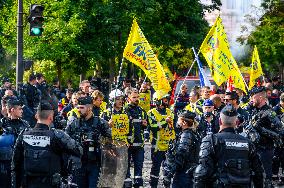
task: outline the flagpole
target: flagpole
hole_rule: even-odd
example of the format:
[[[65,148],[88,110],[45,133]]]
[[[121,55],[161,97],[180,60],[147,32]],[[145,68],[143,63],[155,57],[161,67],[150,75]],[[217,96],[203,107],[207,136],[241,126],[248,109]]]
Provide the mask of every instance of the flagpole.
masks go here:
[[[114,105],[116,101],[117,89],[118,89],[119,79],[121,76],[122,69],[123,65],[124,57],[123,57],[120,64],[119,72],[116,82],[115,93],[114,100],[114,104],[112,105]],[[111,114],[113,114],[114,106],[113,106],[112,107]]]
[[[185,77],[187,77],[188,76],[190,72],[193,67],[194,63],[197,61],[197,57],[200,52],[200,48],[199,50],[196,57],[195,58],[190,67]],[[176,99],[175,97],[174,105],[175,107],[177,99],[181,91],[181,87],[180,86]],[[181,86],[185,83],[185,79],[184,79],[181,85]],[[192,48],[193,50],[193,47]]]

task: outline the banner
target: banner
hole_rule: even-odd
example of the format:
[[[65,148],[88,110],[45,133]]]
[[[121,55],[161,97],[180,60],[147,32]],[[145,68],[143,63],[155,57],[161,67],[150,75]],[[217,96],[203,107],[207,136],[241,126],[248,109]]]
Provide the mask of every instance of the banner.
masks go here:
[[[222,21],[220,17],[218,17],[207,35],[200,48],[200,50],[207,62],[211,71],[212,76],[217,85],[220,86],[224,82],[228,80],[231,75],[231,79],[232,78],[235,88],[238,88],[246,92],[246,89],[244,81],[237,64],[235,60],[230,51],[229,45]]]
[[[151,81],[154,89],[157,91],[161,90],[166,93],[168,93],[171,89],[170,85],[165,75],[163,68],[151,47],[150,46],[147,40],[139,27],[135,19],[134,19],[128,39],[127,44],[124,50],[123,55],[126,59],[138,66],[144,71],[147,76]]]
[[[255,84],[255,80],[260,77],[260,76],[264,74],[263,73],[259,57],[257,48],[258,47],[254,46],[254,49],[252,57],[252,62],[250,68],[250,76],[249,89],[253,89],[252,88]]]
[[[165,75],[169,82],[173,81],[174,79],[174,77],[172,73],[168,67],[167,65],[163,65],[163,70],[164,68]]]

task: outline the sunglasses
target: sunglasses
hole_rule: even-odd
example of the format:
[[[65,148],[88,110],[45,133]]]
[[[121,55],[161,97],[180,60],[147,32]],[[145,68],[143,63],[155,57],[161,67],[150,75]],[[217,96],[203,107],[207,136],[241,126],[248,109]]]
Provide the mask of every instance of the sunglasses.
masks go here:
[[[230,101],[234,99],[232,99],[224,99],[224,101]]]

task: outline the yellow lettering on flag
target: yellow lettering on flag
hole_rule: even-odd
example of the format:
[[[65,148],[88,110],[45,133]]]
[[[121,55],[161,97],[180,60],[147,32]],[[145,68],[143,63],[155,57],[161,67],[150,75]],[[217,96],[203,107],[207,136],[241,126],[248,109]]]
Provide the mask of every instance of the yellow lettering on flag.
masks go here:
[[[218,86],[229,79],[230,75],[232,77],[235,89],[236,87],[246,92],[245,84],[237,64],[235,60],[230,51],[229,43],[220,17],[218,17],[207,35],[200,48],[200,50],[207,62],[211,71],[212,76],[214,80]]]
[[[249,89],[253,89],[252,88],[255,84],[255,80],[260,77],[260,76],[264,74],[263,73],[259,57],[257,48],[258,47],[254,46],[254,49],[252,57],[252,61],[250,69],[250,76]]]
[[[154,52],[150,46],[147,40],[138,25],[135,19],[134,19],[128,39],[127,44],[124,50],[123,56],[128,60],[138,66],[144,71],[147,76],[151,81],[153,85],[153,88],[157,91],[161,90],[167,93],[171,90],[170,84],[169,83],[165,75],[163,68]]]

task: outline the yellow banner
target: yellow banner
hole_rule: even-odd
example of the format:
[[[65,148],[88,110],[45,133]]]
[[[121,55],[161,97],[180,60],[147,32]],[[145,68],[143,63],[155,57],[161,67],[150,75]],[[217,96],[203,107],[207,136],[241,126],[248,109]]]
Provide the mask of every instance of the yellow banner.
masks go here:
[[[239,69],[237,64],[235,60],[230,51],[229,43],[220,17],[218,17],[207,35],[200,48],[200,50],[205,58],[208,64],[211,71],[212,76],[217,85],[221,85],[224,82],[228,80],[231,75],[234,83],[234,87],[242,90],[246,92],[246,87]]]
[[[128,60],[138,66],[144,71],[147,76],[151,81],[154,89],[156,90],[154,91],[163,90],[167,92],[171,90],[171,88],[165,74],[164,70],[154,52],[150,46],[148,42],[138,25],[135,19],[134,19],[128,39],[127,44],[124,50],[123,56]]]
[[[168,67],[169,66],[165,65],[163,67],[165,74],[165,75],[169,82],[173,81],[174,79],[174,77],[172,73]]]
[[[263,73],[259,57],[257,48],[258,47],[254,46],[254,49],[252,57],[252,63],[250,69],[250,76],[249,89],[253,89],[252,88],[255,84],[255,80],[260,77],[260,76],[264,74]]]
[[[241,73],[248,74],[250,74],[251,69],[252,68],[243,66],[241,67],[240,68]]]

